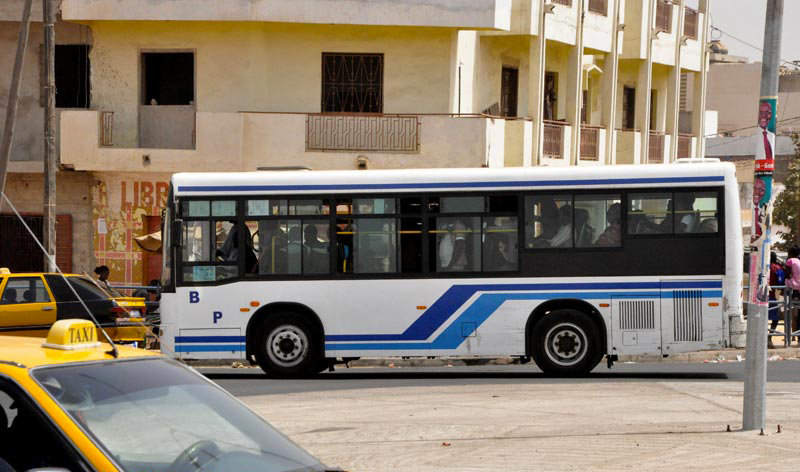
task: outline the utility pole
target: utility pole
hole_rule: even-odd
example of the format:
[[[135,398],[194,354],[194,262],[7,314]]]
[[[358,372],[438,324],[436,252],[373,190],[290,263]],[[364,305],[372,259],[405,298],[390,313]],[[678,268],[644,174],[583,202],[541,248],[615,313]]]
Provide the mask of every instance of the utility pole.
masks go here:
[[[17,48],[8,101],[6,116],[0,149],[0,192],[4,192],[6,180],[7,170],[13,138],[20,85],[21,72],[22,72],[29,31],[31,8],[32,0],[26,0],[23,9]],[[2,206],[2,199],[0,199],[0,209]]]
[[[44,246],[49,256],[46,260],[44,271],[55,272],[56,238],[56,180],[57,164],[55,114],[55,78],[54,73],[55,51],[55,34],[54,27],[56,14],[54,0],[43,0],[43,20],[45,63],[45,90],[46,94],[45,108],[44,145],[45,150],[44,165]]]
[[[774,158],[781,39],[784,4],[783,0],[768,0],[766,14],[758,120],[760,138],[756,150],[752,214],[753,214],[751,243],[749,304],[748,309],[743,416],[743,430],[765,429],[766,401],[768,292],[769,288],[769,264],[771,243],[772,189]]]

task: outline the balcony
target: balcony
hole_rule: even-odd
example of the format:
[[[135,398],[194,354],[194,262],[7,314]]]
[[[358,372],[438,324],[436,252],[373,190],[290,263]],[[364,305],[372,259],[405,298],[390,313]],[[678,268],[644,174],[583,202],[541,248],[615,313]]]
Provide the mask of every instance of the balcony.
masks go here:
[[[336,0],[257,0],[235,1],[205,1],[199,8],[196,0],[94,0],[62,0],[61,5],[62,18],[66,21],[91,21],[114,20],[141,21],[197,21],[264,22],[320,24],[388,26],[443,27],[470,29],[491,29],[508,30],[510,26],[511,2],[500,2],[492,0],[395,0],[388,2],[359,2],[349,5]]]
[[[694,157],[694,148],[695,138],[690,134],[678,134],[678,158],[689,158]]]
[[[600,151],[601,141],[600,137],[603,131],[601,127],[586,125],[581,125],[580,142],[580,159],[586,161],[600,161],[601,149]]]
[[[687,38],[697,40],[698,38],[698,33],[699,13],[698,11],[688,7],[686,7],[685,10],[684,27],[684,31],[683,33]]]
[[[672,31],[673,3],[669,0],[657,0],[656,5],[656,10],[655,27],[656,31],[662,31],[666,33],[671,33]]]
[[[478,116],[428,115],[394,115],[338,116],[296,113],[273,113],[197,112],[194,117],[196,142],[192,149],[170,149],[171,138],[151,143],[151,147],[114,147],[115,130],[112,112],[64,110],[61,114],[61,162],[77,170],[114,172],[249,171],[262,167],[304,165],[316,170],[356,169],[359,159],[367,158],[368,168],[410,168],[503,166],[506,145],[522,148],[523,132],[506,126],[506,120]]]
[[[664,133],[656,131],[650,131],[649,134],[647,161],[648,164],[661,164],[665,162],[665,151],[666,147],[665,145],[666,137]]]
[[[588,0],[588,11],[592,13],[598,14],[603,16],[607,16],[608,12],[608,0]]]
[[[565,130],[568,126],[565,122],[551,121],[545,121],[543,127],[544,127],[543,138],[543,157],[549,159],[563,159],[568,153],[565,148]]]

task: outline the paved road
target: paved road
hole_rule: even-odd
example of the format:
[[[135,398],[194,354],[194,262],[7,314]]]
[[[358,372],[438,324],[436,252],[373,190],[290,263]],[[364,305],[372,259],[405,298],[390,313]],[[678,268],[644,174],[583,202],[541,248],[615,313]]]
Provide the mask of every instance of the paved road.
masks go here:
[[[236,396],[288,394],[294,393],[400,387],[456,387],[478,385],[527,385],[619,383],[642,382],[744,382],[744,362],[725,363],[663,363],[617,364],[611,369],[601,366],[584,378],[560,378],[548,377],[531,365],[452,367],[380,368],[352,368],[338,367],[334,373],[324,373],[310,379],[292,380],[271,380],[258,368],[233,369],[229,368],[202,368],[198,370]],[[800,361],[769,362],[768,373],[768,383],[800,382]]]

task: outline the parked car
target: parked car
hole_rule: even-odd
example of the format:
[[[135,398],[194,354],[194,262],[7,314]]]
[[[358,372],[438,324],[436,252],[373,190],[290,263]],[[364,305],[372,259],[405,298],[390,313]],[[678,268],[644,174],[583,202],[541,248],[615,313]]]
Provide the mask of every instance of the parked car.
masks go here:
[[[330,470],[225,391],[193,370],[175,361],[149,351],[127,347],[113,348],[101,342],[94,324],[85,320],[59,320],[49,330],[45,344],[33,338],[9,336],[0,343],[0,471],[54,470],[65,471],[204,471],[209,472],[238,471],[309,472]]]
[[[0,272],[0,334],[13,334],[19,336],[45,336],[53,323],[61,319],[75,318],[90,319],[87,308],[115,341],[124,342],[143,341],[147,329],[145,321],[146,309],[144,298],[126,297],[119,293],[113,294],[109,293],[91,279],[81,275],[70,274],[64,275],[49,273],[12,273],[3,267]]]

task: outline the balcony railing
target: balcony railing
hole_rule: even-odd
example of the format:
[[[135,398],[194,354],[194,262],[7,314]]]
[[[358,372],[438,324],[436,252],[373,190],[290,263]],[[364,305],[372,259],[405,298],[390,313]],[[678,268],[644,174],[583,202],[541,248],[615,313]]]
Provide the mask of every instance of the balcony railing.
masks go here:
[[[586,160],[595,161],[599,160],[599,144],[600,128],[598,127],[587,125],[581,125],[580,144],[580,155],[581,159]]]
[[[665,137],[664,133],[655,131],[649,131],[648,163],[655,164],[660,164],[664,162],[664,145]]]
[[[571,6],[572,4],[572,0],[551,0],[550,4],[551,3],[554,4],[558,4],[567,6]]]
[[[113,125],[114,121],[113,119],[114,115],[114,111],[102,111],[100,115],[101,119],[100,136],[100,146],[108,147],[113,146]]]
[[[691,156],[692,134],[679,134],[678,139],[678,158],[690,158]]]
[[[310,151],[354,151],[400,153],[410,153],[419,152],[419,116],[396,115],[322,114],[308,114],[306,128],[306,149]]]
[[[595,13],[600,15],[607,16],[608,8],[608,0],[589,0],[588,7],[589,12]]]
[[[688,7],[686,7],[685,9],[684,28],[683,35],[691,39],[698,39],[698,27],[699,15],[698,11]]]
[[[667,33],[671,33],[672,21],[673,3],[669,0],[657,0],[656,5],[656,26],[655,24],[656,31],[662,31]]]
[[[563,158],[563,152],[564,130],[566,123],[551,121],[544,121],[543,146],[543,155],[546,157],[559,159]]]

